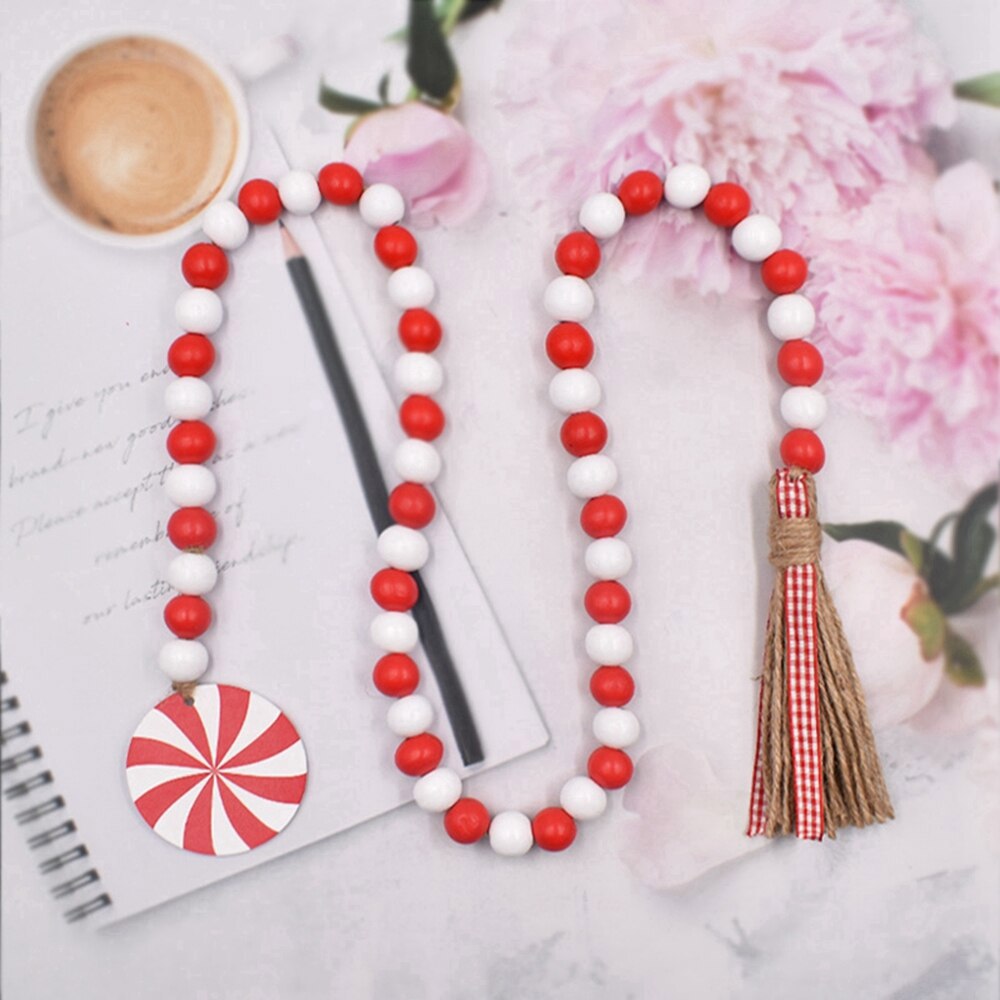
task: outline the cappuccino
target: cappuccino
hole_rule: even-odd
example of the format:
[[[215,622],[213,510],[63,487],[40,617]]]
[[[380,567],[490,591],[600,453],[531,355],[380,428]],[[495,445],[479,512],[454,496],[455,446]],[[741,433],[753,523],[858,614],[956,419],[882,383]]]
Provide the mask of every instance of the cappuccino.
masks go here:
[[[134,235],[162,233],[185,222],[209,204],[225,182],[236,156],[240,123],[227,87],[206,63],[187,49],[160,38],[132,36],[106,40],[75,55],[56,72],[41,96],[35,123],[36,160],[46,184],[64,206],[84,221],[113,233]]]

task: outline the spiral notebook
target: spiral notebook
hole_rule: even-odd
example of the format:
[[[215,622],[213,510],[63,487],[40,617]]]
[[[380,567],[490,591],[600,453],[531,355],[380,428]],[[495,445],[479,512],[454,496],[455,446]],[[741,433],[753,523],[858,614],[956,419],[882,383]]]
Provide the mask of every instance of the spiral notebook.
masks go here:
[[[392,768],[392,738],[384,725],[385,701],[371,686],[370,602],[365,584],[376,566],[374,535],[340,421],[283,263],[277,226],[259,229],[236,255],[224,293],[228,321],[217,339],[214,423],[225,459],[217,468],[220,583],[212,598],[217,622],[207,637],[214,661],[208,680],[247,686],[277,703],[299,728],[309,761],[309,783],[299,813],[278,837],[247,853],[221,859],[180,851],[148,829],[129,799],[124,766],[128,740],[141,717],[170,691],[154,660],[167,634],[161,616],[168,591],[162,577],[173,552],[163,533],[170,509],[163,494],[165,350],[173,336],[172,301],[182,289],[178,250],[139,255],[95,246],[50,221],[5,237],[2,246],[2,538],[2,772],[4,836],[25,836],[45,887],[70,921],[94,924],[121,919],[356,825],[411,800],[413,783]],[[544,745],[548,733],[446,513],[429,529],[434,555],[425,575],[479,730],[489,768]],[[312,220],[289,223],[315,271],[385,469],[399,432],[393,400]],[[288,168],[273,138],[258,125],[251,172],[277,178]],[[450,766],[460,763],[432,681],[427,681]]]

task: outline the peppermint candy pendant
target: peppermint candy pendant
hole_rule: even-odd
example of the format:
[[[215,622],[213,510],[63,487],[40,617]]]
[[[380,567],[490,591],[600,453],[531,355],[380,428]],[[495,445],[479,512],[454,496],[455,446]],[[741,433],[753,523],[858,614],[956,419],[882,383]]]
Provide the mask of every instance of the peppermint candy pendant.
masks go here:
[[[264,844],[288,825],[300,805],[307,781],[307,762],[302,740],[288,717],[266,698],[245,689],[229,685],[198,684],[191,706],[177,693],[163,700],[142,719],[130,742],[125,768],[130,795],[143,819],[160,837],[177,847],[197,853],[220,856],[243,853]]]

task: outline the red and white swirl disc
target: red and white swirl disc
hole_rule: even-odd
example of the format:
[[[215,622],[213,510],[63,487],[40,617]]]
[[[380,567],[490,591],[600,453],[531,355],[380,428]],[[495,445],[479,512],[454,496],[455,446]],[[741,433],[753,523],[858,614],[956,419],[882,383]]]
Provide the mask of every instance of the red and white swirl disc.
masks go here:
[[[187,705],[179,694],[170,695],[142,719],[129,745],[126,772],[130,794],[141,816],[159,836],[176,846],[193,852],[221,856],[245,852],[270,840],[290,822],[302,800],[308,775],[303,743],[291,721],[272,703],[256,693],[230,685],[198,684],[192,705]]]

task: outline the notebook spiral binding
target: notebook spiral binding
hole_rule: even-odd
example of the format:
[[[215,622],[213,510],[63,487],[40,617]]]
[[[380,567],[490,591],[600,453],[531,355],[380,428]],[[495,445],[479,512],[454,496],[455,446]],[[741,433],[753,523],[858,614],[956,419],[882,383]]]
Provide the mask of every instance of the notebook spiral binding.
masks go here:
[[[87,846],[81,842],[75,822],[68,817],[65,799],[55,792],[53,772],[45,768],[43,750],[37,745],[32,745],[31,723],[22,716],[19,698],[8,693],[8,676],[0,669],[0,769],[5,807],[17,809],[13,816],[18,825],[25,827],[29,848],[39,852],[38,869],[52,883],[49,890],[55,898],[73,903],[63,914],[67,922],[76,922],[113,904],[110,895],[102,891],[98,871],[91,866]]]

